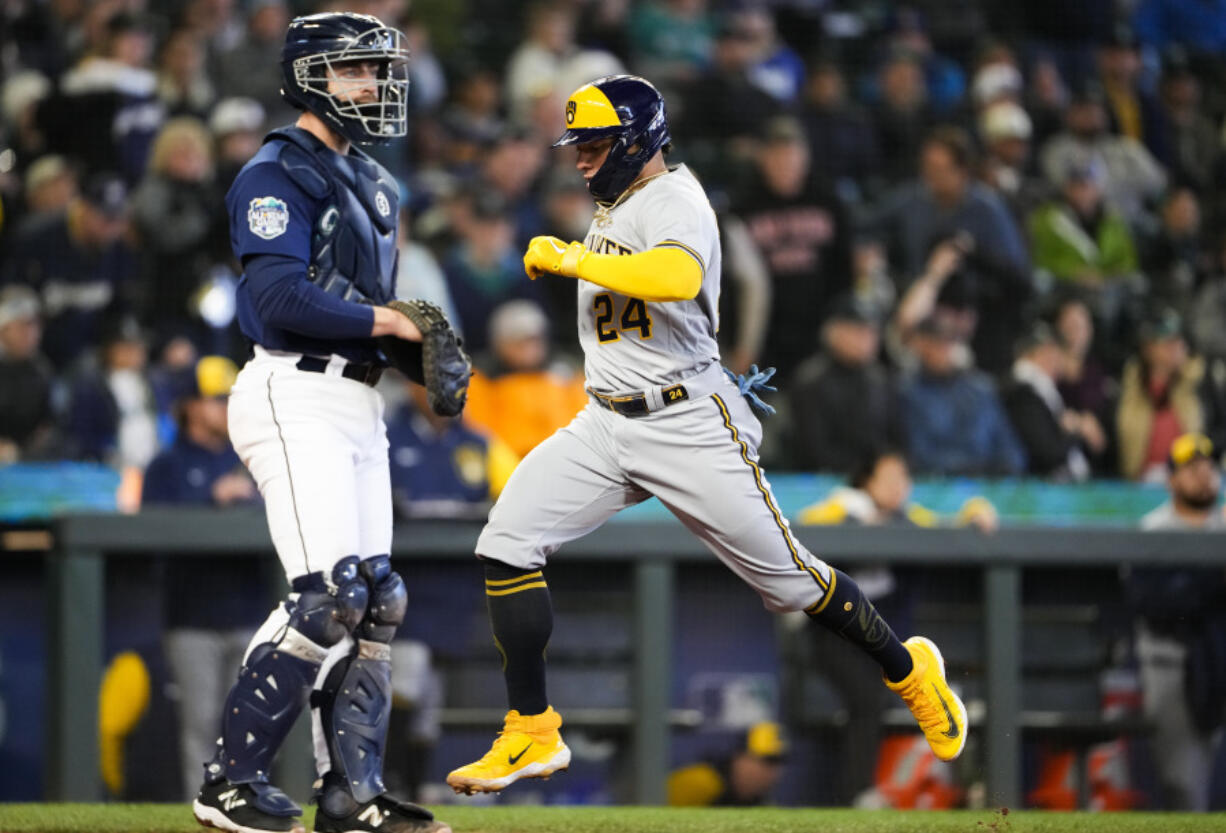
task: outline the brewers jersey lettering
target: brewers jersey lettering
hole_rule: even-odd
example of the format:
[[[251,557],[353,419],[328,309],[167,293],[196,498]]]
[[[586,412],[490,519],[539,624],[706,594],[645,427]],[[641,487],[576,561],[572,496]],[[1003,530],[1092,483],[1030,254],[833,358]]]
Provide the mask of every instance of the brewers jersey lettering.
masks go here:
[[[720,245],[715,217],[700,183],[684,165],[653,178],[609,213],[596,216],[584,243],[590,251],[606,254],[633,254],[661,246],[678,248],[690,254],[703,268],[703,283],[696,299],[654,304],[615,293],[588,282],[580,281],[578,296],[578,333],[585,356],[585,372],[589,387],[604,393],[634,390],[677,381],[720,362],[716,339],[720,285]]]

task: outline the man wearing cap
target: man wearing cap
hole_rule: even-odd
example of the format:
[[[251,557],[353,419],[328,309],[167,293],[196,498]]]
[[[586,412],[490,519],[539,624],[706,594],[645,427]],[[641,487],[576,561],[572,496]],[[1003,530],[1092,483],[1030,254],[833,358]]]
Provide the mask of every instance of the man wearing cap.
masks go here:
[[[1030,116],[1022,106],[1012,100],[1003,100],[990,105],[981,112],[978,123],[979,135],[984,148],[984,156],[980,169],[980,180],[996,192],[1004,202],[1020,227],[1031,211],[1038,207],[1049,192],[1046,183],[1031,174],[1031,142],[1033,126]]]
[[[181,374],[177,381],[173,408],[177,429],[174,444],[160,453],[149,465],[143,485],[143,503],[188,503],[224,506],[254,500],[256,496],[254,484],[243,468],[230,443],[227,422],[226,399],[238,371],[233,362],[223,356],[205,356]],[[193,787],[198,762],[193,759]]]
[[[543,224],[539,195],[534,188],[545,166],[545,147],[533,133],[523,127],[505,127],[496,138],[485,147],[479,162],[479,169],[470,187],[479,191],[486,191],[500,199],[514,224],[516,246],[522,251]]]
[[[240,559],[212,559],[204,570],[195,559],[170,558],[158,564],[167,600],[165,611],[165,657],[178,693],[180,775],[184,797],[193,795],[199,783],[200,762],[212,754],[217,734],[216,717],[223,706],[231,670],[239,664],[252,635],[266,613],[265,591],[259,582],[252,582],[250,565]],[[238,370],[232,361],[222,356],[205,356],[175,376],[174,408],[177,430],[174,443],[156,456],[144,473],[142,506],[165,505],[230,506],[256,502],[257,490],[231,445],[227,425],[227,398]]]
[[[398,515],[405,518],[453,518],[484,519],[521,458],[499,438],[471,424],[467,412],[461,418],[437,415],[429,406],[424,387],[405,381],[406,400],[386,418],[393,506]]]
[[[1221,725],[1224,694],[1221,663],[1206,662],[1202,652],[1207,643],[1226,641],[1226,573],[1220,566],[1209,568],[1147,566],[1132,569],[1125,577],[1128,595],[1136,616],[1135,648],[1139,665],[1145,716],[1155,725],[1152,746],[1164,795],[1161,806],[1173,810],[1209,810],[1209,775],[1213,751],[1212,732]],[[1141,519],[1143,530],[1226,530],[1226,519],[1219,504],[1221,473],[1218,455],[1208,436],[1187,432],[1172,442],[1167,460],[1169,499]]]
[[[515,221],[504,199],[493,191],[478,191],[460,197],[462,206],[467,207],[467,217],[459,229],[460,241],[443,259],[441,264],[449,292],[459,317],[460,328],[464,334],[465,348],[475,354],[487,349],[490,317],[497,306],[512,299],[525,298],[543,303],[545,293],[539,282],[523,281],[521,256],[514,239]]]
[[[143,471],[157,453],[159,445],[155,401],[148,370],[148,336],[133,317],[125,316],[108,322],[96,350],[90,352],[74,371],[69,381],[69,402],[64,420],[64,429],[71,453],[77,458],[101,461],[119,470]]]
[[[1145,89],[1139,80],[1143,69],[1139,42],[1128,24],[1117,23],[1097,54],[1098,75],[1102,86],[1112,132],[1144,144],[1153,156],[1164,165],[1169,163],[1170,149],[1167,143],[1165,120],[1152,93]]]
[[[1125,364],[1120,379],[1120,391],[1115,415],[1119,473],[1125,478],[1159,481],[1166,479],[1165,461],[1175,439],[1187,432],[1202,432],[1212,436],[1221,429],[1221,410],[1203,358],[1191,354],[1184,335],[1182,317],[1173,308],[1158,308],[1149,312],[1137,328],[1139,347],[1136,355]]]
[[[1161,78],[1159,82],[1159,100],[1166,132],[1166,142],[1170,150],[1169,168],[1172,180],[1190,184],[1203,195],[1212,185],[1220,144],[1218,127],[1208,114],[1202,82],[1193,69],[1187,53],[1181,50],[1172,50],[1164,58]]]
[[[851,224],[846,206],[825,180],[812,174],[808,138],[801,123],[792,116],[779,116],[765,123],[754,159],[756,167],[748,182],[732,196],[730,211],[741,222],[768,269],[771,285],[771,302],[763,352],[782,378],[787,378],[816,346],[814,337],[822,315],[836,297],[850,289],[852,270]]]
[[[879,161],[874,130],[869,116],[848,94],[848,82],[838,61],[830,57],[820,58],[810,71],[800,114],[810,145],[810,155],[815,167],[834,182],[840,194],[872,195],[872,184],[879,172]]]
[[[1094,159],[1070,160],[1062,178],[1060,197],[1049,202],[1032,213],[1027,223],[1036,267],[1061,282],[1098,293],[1109,290],[1111,285],[1134,276],[1139,266],[1131,231],[1126,221],[1103,197],[1108,175],[1103,163]]]
[[[569,423],[588,401],[583,378],[560,363],[550,364],[549,322],[543,309],[531,300],[513,300],[499,306],[491,316],[489,328],[490,353],[479,357],[470,384],[470,399],[465,419],[504,441],[517,457],[522,457],[560,428]]]
[[[889,373],[879,360],[880,334],[879,310],[847,294],[836,301],[822,326],[823,349],[800,365],[788,390],[792,405],[795,436],[791,444],[795,468],[848,473],[874,449],[882,447],[901,447],[905,441],[896,389]]]
[[[83,351],[99,342],[104,319],[122,310],[125,296],[135,275],[135,255],[123,239],[128,227],[125,217],[127,190],[122,180],[112,175],[96,175],[87,180],[80,195],[72,199],[65,211],[33,219],[16,232],[0,268],[0,285],[17,284],[28,286],[40,295],[45,323],[44,350],[58,371],[63,371],[79,357]]]
[[[911,333],[908,345],[919,361],[916,371],[903,378],[900,384],[900,399],[907,440],[915,470],[924,474],[972,476],[1021,474],[1025,470],[1026,457],[1002,407],[995,384],[986,374],[966,365],[966,352],[955,323],[939,312],[921,322]]]
[[[243,166],[258,150],[262,142],[264,126],[266,122],[265,111],[262,105],[251,97],[231,97],[218,102],[209,117],[208,128],[214,139],[216,162],[216,183],[219,188],[228,189]]]
[[[694,161],[705,161],[707,176],[722,185],[730,185],[735,166],[745,162],[763,125],[780,112],[780,105],[768,94],[752,82],[750,76],[757,59],[753,38],[729,16],[720,21],[711,44],[709,66],[694,77],[679,82],[677,97],[687,103],[676,121],[675,133],[691,148]],[[659,32],[670,40],[676,39],[674,31],[662,28]],[[651,13],[652,5],[643,5],[644,19]]]
[[[1157,197],[1167,185],[1167,175],[1143,144],[1131,138],[1109,133],[1104,93],[1098,84],[1088,83],[1074,90],[1064,112],[1065,129],[1050,139],[1042,148],[1040,158],[1042,173],[1056,187],[1062,184],[1066,174],[1073,164],[1083,165],[1095,159],[1102,164],[1105,172],[1104,188],[1108,201],[1133,225],[1144,218],[1146,201]]]
[[[760,722],[747,729],[732,755],[693,764],[671,773],[668,780],[668,803],[673,806],[729,806],[742,807],[757,806],[768,803],[771,792],[782,776],[788,746],[779,723]]]
[[[0,290],[0,464],[49,454],[55,446],[54,417],[51,404],[52,372],[50,365],[40,351],[42,326],[37,295],[27,287],[13,285]]]

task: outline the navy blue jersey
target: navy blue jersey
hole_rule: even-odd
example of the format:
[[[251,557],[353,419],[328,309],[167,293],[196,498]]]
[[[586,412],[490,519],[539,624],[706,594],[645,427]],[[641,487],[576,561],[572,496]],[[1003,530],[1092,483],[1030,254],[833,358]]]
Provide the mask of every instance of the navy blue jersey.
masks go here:
[[[165,622],[168,628],[189,628],[256,627],[268,612],[266,587],[252,578],[251,561],[245,558],[210,558],[205,569],[200,558],[172,557],[158,563],[159,576],[166,590]],[[218,479],[240,468],[242,464],[230,444],[219,452],[204,448],[180,434],[175,443],[155,457],[146,470],[142,488],[142,505],[213,506],[212,487]]]
[[[489,440],[460,421],[449,422],[443,434],[436,434],[425,419],[412,408],[406,406],[397,410],[387,422],[391,482],[395,504],[404,514],[441,513],[442,507],[450,507],[448,514],[464,515],[460,507],[467,505],[477,510],[487,506],[490,492],[488,464]]]
[[[220,451],[207,449],[180,435],[174,445],[158,454],[150,464],[144,476],[142,494],[142,504],[212,505],[212,485],[221,477],[238,469],[242,464],[230,444]]]
[[[226,197],[233,251],[245,270],[239,284],[237,303],[240,328],[249,339],[269,349],[323,356],[334,353],[356,362],[379,361],[379,355],[370,334],[373,323],[373,310],[360,303],[344,300],[311,283],[307,276],[312,256],[312,235],[332,201],[330,197],[314,198],[294,181],[278,160],[284,141],[272,138],[240,171]]]

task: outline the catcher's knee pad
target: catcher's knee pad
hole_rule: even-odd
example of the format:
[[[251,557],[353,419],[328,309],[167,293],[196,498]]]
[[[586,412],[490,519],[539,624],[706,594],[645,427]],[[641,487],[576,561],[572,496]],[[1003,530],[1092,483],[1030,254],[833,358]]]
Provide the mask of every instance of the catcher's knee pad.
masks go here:
[[[389,557],[382,555],[362,561],[360,571],[369,588],[369,601],[364,617],[355,632],[356,642],[354,650],[335,665],[328,674],[321,689],[313,693],[312,704],[320,709],[320,721],[328,746],[334,772],[343,780],[348,795],[333,795],[325,789],[321,802],[366,802],[385,791],[382,776],[386,736],[392,701],[390,670],[390,642],[398,625],[403,621],[407,606],[407,595],[403,580],[391,567]]]
[[[303,627],[308,635],[318,634],[320,643],[330,646],[339,642],[356,627],[364,615],[369,599],[368,585],[360,569],[360,561],[357,556],[348,556],[335,564],[327,580],[321,571],[294,579],[292,589],[301,594],[299,604],[309,597],[313,599],[327,597],[331,608],[330,614],[321,608],[304,615]]]
[[[320,572],[294,580],[293,587],[298,596],[285,603],[283,616],[287,615],[284,627],[278,630],[275,639],[256,645],[249,653],[228,696],[224,711],[220,755],[209,767],[211,777],[223,771],[232,784],[266,781],[273,758],[304,705],[329,647],[341,641],[352,630],[367,605],[366,585],[358,573],[358,558],[350,557],[335,565],[328,582]]]
[[[407,591],[401,575],[392,570],[389,556],[379,555],[361,561],[360,571],[369,588],[369,602],[358,631],[359,638],[384,643],[390,643],[398,626],[403,622],[407,608]]]

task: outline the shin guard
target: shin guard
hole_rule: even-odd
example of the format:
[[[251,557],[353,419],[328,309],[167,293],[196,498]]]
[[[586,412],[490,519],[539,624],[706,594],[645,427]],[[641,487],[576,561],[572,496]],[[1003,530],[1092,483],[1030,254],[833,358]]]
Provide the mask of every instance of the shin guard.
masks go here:
[[[273,759],[302,709],[329,647],[342,640],[356,623],[367,601],[365,584],[358,574],[356,556],[338,563],[332,573],[331,588],[319,572],[295,580],[293,588],[298,595],[273,615],[283,617],[284,625],[276,630],[275,637],[252,647],[227,698],[223,715],[219,761],[230,783],[266,782]]]
[[[387,556],[377,556],[361,562],[361,574],[368,584],[369,602],[364,617],[355,632],[356,645],[352,652],[333,666],[321,688],[312,694],[312,705],[320,708],[320,723],[328,745],[334,779],[327,779],[319,802],[333,815],[344,816],[349,802],[366,803],[384,792],[383,767],[386,737],[392,702],[390,671],[390,641],[406,613],[407,595],[403,581],[392,569]],[[343,780],[344,791],[333,787]]]

